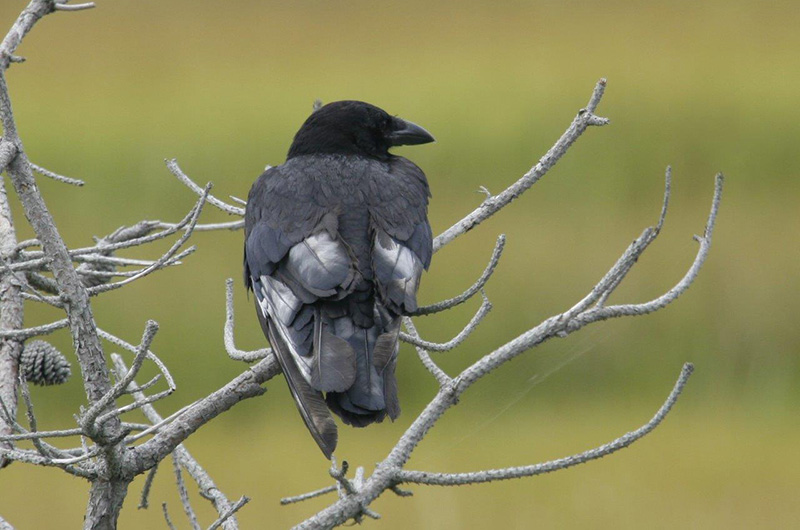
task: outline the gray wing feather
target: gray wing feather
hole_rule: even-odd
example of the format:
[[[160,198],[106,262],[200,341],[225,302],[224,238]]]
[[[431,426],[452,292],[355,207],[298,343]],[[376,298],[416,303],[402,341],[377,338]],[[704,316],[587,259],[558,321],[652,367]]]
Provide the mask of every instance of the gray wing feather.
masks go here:
[[[319,297],[327,297],[335,295],[338,288],[350,283],[354,275],[352,260],[343,244],[335,239],[326,231],[320,231],[306,238],[289,250],[286,269],[306,290]]]
[[[412,312],[417,309],[416,296],[420,278],[424,268],[423,264],[417,255],[407,247],[380,230],[376,230],[373,247],[373,264],[377,281],[385,300],[400,313]]]
[[[347,390],[354,382],[356,375],[356,353],[350,345],[343,339],[335,335],[328,330],[334,326],[330,318],[322,315],[322,311],[317,310],[314,326],[314,362],[312,366],[309,381],[314,388],[326,392],[341,392]]]
[[[268,318],[263,311],[263,307],[257,299],[259,321],[265,334],[273,347],[297,407],[309,431],[326,457],[330,459],[338,440],[338,430],[321,392],[314,390],[308,383],[298,369],[298,365],[293,361],[294,355],[287,353],[287,344],[281,337],[274,320]]]

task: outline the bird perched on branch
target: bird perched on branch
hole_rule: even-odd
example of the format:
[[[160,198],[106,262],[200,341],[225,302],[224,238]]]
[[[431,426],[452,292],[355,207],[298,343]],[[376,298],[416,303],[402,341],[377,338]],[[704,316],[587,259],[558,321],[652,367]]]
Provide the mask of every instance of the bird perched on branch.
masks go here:
[[[256,309],[263,330],[275,352],[303,420],[325,456],[329,459],[337,444],[337,427],[329,411],[336,413],[346,424],[361,427],[400,415],[395,372],[401,316],[417,310],[416,295],[423,270],[429,267],[432,253],[432,232],[426,215],[430,191],[424,172],[408,159],[388,153],[393,146],[429,143],[435,140],[424,128],[393,116],[372,105],[357,101],[338,101],[315,110],[297,132],[285,162],[262,173],[249,192],[245,218],[244,281],[255,294]]]

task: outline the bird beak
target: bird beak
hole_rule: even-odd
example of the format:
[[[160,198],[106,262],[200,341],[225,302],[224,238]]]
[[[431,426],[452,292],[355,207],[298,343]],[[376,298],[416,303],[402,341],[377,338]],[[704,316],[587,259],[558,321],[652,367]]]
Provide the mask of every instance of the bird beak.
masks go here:
[[[388,135],[391,146],[410,145],[415,145],[428,143],[436,141],[430,133],[420,126],[408,121],[397,118],[395,118],[398,128]]]

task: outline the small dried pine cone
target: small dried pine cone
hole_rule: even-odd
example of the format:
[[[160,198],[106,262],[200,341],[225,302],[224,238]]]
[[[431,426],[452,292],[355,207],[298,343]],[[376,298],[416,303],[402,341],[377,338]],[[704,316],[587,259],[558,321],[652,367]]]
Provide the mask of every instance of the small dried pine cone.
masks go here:
[[[36,340],[26,342],[20,357],[20,369],[28,382],[41,386],[62,384],[68,380],[71,374],[70,362],[56,348],[46,341]]]

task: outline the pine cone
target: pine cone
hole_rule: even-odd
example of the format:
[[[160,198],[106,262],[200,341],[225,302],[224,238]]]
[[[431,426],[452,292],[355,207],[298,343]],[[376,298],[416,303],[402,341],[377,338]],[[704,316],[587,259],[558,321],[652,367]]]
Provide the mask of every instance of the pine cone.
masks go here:
[[[26,380],[34,384],[43,386],[61,384],[67,381],[71,374],[70,364],[64,356],[53,346],[47,342],[39,340],[27,342],[20,357],[20,370],[24,373]]]

